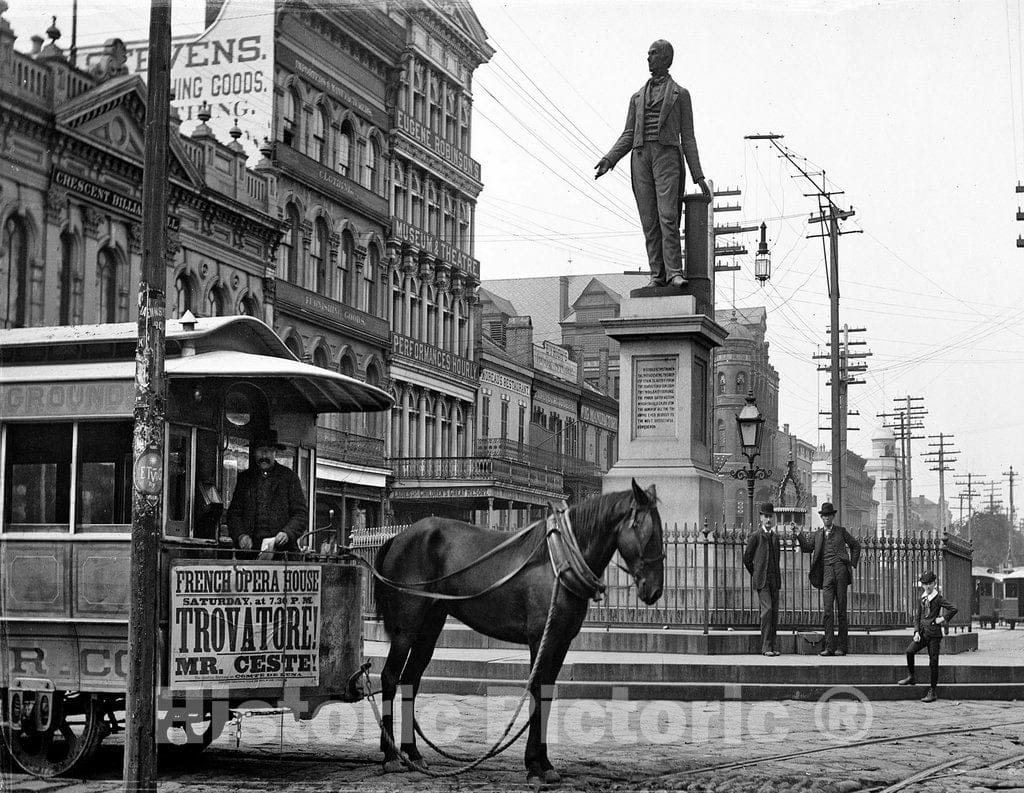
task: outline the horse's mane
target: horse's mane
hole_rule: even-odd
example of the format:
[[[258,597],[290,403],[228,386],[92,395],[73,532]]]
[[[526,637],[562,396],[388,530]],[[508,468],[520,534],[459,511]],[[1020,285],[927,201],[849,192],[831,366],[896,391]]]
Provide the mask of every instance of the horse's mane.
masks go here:
[[[629,490],[604,494],[587,499],[571,507],[569,511],[569,516],[579,544],[585,547],[603,530],[613,517],[628,511],[628,505],[633,493]]]

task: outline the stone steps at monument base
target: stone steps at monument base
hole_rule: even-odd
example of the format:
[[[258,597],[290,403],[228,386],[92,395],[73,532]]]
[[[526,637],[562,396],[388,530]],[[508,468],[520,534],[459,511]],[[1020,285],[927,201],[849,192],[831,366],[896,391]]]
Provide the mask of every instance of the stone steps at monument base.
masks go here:
[[[734,700],[747,701],[820,700],[827,694],[842,698],[833,685],[818,683],[749,683],[740,685],[710,682],[648,682],[624,684],[620,681],[586,681],[564,680],[560,675],[556,687],[556,699],[590,699],[606,701],[614,698],[634,700],[660,700],[685,702]],[[420,694],[442,694],[456,696],[503,696],[519,698],[525,681],[525,670],[522,678],[506,680],[483,680],[474,677],[458,678],[423,677]],[[1024,699],[1024,683],[939,683],[940,701],[976,700],[1015,701]],[[902,687],[891,684],[870,683],[855,686],[857,692],[869,701],[917,701],[927,692],[927,686]]]
[[[558,677],[560,683],[613,685],[718,686],[810,686],[825,689],[835,686],[889,687],[906,674],[905,666],[894,658],[887,664],[841,663],[823,659],[821,664],[787,663],[784,655],[774,659],[764,659],[765,663],[725,664],[709,664],[677,662],[622,660],[571,661],[563,665]],[[456,658],[435,656],[427,668],[427,677],[434,679],[471,679],[486,685],[506,681],[525,681],[529,673],[528,658]],[[1014,687],[1024,697],[1024,666],[954,665],[940,665],[940,685],[965,685],[977,687]],[[379,673],[385,661],[384,651],[368,648],[363,658],[373,661],[373,673]],[[927,679],[928,669],[927,656],[923,654],[918,658],[917,671],[919,681]]]
[[[706,635],[698,630],[643,628],[619,628],[611,629],[584,627],[571,644],[571,650],[602,652],[644,652],[708,655],[758,655],[760,651],[760,637],[758,631],[713,631]],[[850,634],[850,652],[856,655],[901,655],[912,637],[908,630],[866,634],[858,632]],[[522,646],[490,638],[454,621],[450,621],[442,632],[436,646],[442,648],[503,649],[521,650]],[[822,634],[818,632],[797,632],[779,632],[777,639],[778,649],[786,655],[813,655],[822,649]],[[943,639],[942,653],[951,655],[978,650],[978,633],[951,633]],[[364,639],[371,641],[388,641],[382,622],[367,619],[364,623]]]

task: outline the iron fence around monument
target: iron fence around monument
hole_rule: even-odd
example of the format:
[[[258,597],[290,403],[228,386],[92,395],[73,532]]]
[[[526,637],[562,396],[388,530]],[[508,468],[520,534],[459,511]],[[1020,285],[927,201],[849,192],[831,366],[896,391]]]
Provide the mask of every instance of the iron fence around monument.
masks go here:
[[[759,621],[758,600],[742,561],[747,534],[745,530],[683,524],[664,529],[666,553],[663,594],[657,603],[649,606],[640,601],[630,575],[612,563],[603,575],[606,589],[602,602],[590,604],[586,624],[611,627],[648,626],[713,630],[757,628]],[[849,625],[852,629],[873,630],[907,627],[912,621],[920,590],[917,581],[923,570],[934,570],[939,575],[942,592],[960,611],[950,624],[953,629],[970,627],[971,546],[959,538],[948,534],[943,536],[859,537],[863,551],[848,594]],[[779,629],[820,630],[822,617],[821,592],[809,584],[810,553],[802,553],[795,538],[784,530],[780,531],[782,587],[780,595]],[[382,543],[408,526],[370,527],[353,534],[352,549],[371,564]],[[364,611],[368,618],[377,617],[370,576],[364,576]]]

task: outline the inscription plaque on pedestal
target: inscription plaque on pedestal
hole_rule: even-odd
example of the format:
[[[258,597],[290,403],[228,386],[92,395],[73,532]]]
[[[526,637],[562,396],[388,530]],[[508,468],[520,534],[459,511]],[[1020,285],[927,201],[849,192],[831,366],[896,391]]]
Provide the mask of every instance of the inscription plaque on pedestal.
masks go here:
[[[636,357],[633,361],[633,417],[632,438],[676,437],[678,355]]]

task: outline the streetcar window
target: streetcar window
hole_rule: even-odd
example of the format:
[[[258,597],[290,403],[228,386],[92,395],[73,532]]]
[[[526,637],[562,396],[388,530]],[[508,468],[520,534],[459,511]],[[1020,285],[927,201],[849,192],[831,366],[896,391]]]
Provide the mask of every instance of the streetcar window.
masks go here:
[[[72,434],[73,424],[9,424],[7,430],[7,451],[5,477],[4,521],[8,531],[68,530],[69,522]]]
[[[78,500],[76,510],[76,525],[87,531],[92,527],[131,524],[131,490],[133,429],[130,421],[115,422],[84,422],[79,425],[78,446]]]
[[[171,425],[169,431],[167,458],[167,483],[166,496],[167,510],[166,533],[171,536],[188,536],[188,518],[191,508],[191,468],[192,464],[191,427]]]
[[[198,429],[196,433],[196,494],[193,521],[193,536],[202,539],[216,539],[223,510],[223,503],[218,485],[219,477],[218,437],[216,433],[208,430]]]

